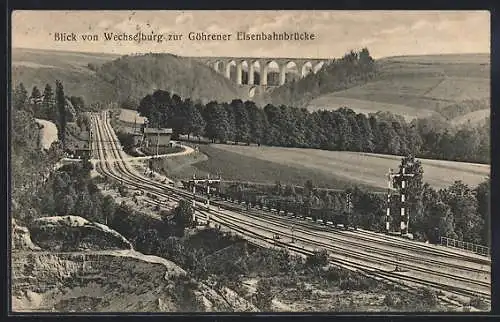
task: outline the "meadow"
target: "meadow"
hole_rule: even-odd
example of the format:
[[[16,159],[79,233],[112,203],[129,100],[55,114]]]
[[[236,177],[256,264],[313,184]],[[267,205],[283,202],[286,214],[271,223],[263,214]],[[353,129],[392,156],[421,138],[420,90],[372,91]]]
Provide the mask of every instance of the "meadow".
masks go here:
[[[139,113],[135,110],[125,109],[121,108],[120,111],[119,119],[124,122],[134,124],[135,121],[136,123],[137,124],[142,124],[144,123],[146,118],[139,115]]]
[[[324,109],[336,109],[343,106],[348,107],[358,112],[369,114],[379,111],[389,111],[403,115],[408,119],[426,117],[443,107],[466,100],[490,98],[490,72],[489,55],[473,54],[469,55],[440,55],[389,57],[378,60],[380,74],[377,80],[342,91],[327,94],[319,97],[310,102],[308,106],[309,110]]]
[[[488,109],[483,109],[476,111],[470,112],[466,114],[452,119],[451,122],[452,124],[457,126],[460,125],[464,125],[468,123],[470,121],[471,124],[475,124],[485,120],[485,118],[489,117],[492,110]]]
[[[328,151],[309,149],[231,145],[217,145],[200,146],[200,151],[207,155],[209,159],[190,165],[200,172],[221,173],[225,179],[267,183],[272,183],[278,180],[284,183],[301,185],[310,178],[316,186],[328,188],[344,188],[356,185],[378,191],[383,191],[387,186],[387,173],[390,168],[397,169],[402,157],[398,156],[351,152]],[[456,180],[460,180],[469,185],[475,186],[486,179],[490,172],[490,166],[486,165],[447,161],[420,159],[424,169],[424,180],[435,188],[444,188],[450,185]]]

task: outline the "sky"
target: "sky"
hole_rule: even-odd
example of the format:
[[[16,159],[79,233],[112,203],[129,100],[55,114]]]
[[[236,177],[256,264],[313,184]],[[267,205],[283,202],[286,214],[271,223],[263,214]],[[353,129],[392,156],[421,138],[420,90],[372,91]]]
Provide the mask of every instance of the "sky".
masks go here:
[[[12,18],[12,47],[123,54],[154,52],[166,52],[182,56],[219,56],[325,58],[337,58],[351,50],[367,47],[374,58],[392,56],[455,53],[490,53],[490,13],[486,11],[14,11]],[[187,39],[188,32],[231,33],[234,40],[236,32],[300,32],[315,33],[315,39],[307,41],[193,41]],[[183,34],[183,41],[147,42],[140,43],[127,41],[107,42],[103,40],[103,32],[134,33]],[[77,41],[55,41],[55,33],[73,33],[77,36]],[[81,39],[84,34],[98,34],[99,41],[88,42]]]

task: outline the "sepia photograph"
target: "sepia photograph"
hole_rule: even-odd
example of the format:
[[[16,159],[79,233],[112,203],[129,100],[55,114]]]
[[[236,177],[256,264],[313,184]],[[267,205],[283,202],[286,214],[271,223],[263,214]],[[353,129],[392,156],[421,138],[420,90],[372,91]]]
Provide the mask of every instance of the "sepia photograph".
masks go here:
[[[15,10],[11,14],[10,145],[10,311],[14,313],[197,313],[201,312],[376,313],[491,312],[490,115],[490,12],[482,11],[192,10],[161,10],[79,11]]]

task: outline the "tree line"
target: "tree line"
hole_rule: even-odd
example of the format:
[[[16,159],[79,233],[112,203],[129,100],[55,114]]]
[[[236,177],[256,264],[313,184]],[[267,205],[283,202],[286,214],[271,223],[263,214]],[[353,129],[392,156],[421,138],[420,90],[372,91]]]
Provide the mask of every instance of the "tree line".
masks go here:
[[[324,66],[316,73],[311,72],[307,76],[296,81],[288,82],[276,89],[268,95],[269,101],[277,105],[288,105],[301,107],[305,107],[308,102],[321,95],[346,89],[363,84],[375,78],[379,75],[377,65],[366,47],[358,51],[352,50],[339,59],[335,59]]]
[[[68,108],[68,104],[71,104],[79,116],[76,120],[78,126],[82,129],[89,129],[89,121],[82,112],[86,110],[84,99],[78,96],[65,96],[64,87],[61,81],[56,80],[55,87],[56,87],[55,94],[51,84],[46,84],[42,93],[37,86],[33,87],[29,95],[23,83],[19,83],[15,88],[12,100],[14,109],[27,111],[37,118],[53,121],[56,125],[58,129],[58,138],[62,145],[66,146],[66,131],[68,122],[73,122],[73,116]]]
[[[350,151],[402,155],[410,153],[419,157],[461,161],[489,163],[489,122],[475,126],[469,125],[455,130],[437,122],[432,119],[419,119],[408,122],[402,117],[388,112],[379,112],[368,115],[357,113],[346,107],[328,111],[324,110],[310,112],[304,108],[296,108],[283,105],[279,106],[268,104],[263,108],[259,108],[254,102],[236,99],[227,104],[214,101],[204,104],[194,102],[163,90],[158,90],[142,98],[137,109],[140,114],[148,118],[151,127],[169,127],[173,129],[174,137],[181,135],[205,136],[213,142],[253,143],[285,147],[312,148],[337,151]]]

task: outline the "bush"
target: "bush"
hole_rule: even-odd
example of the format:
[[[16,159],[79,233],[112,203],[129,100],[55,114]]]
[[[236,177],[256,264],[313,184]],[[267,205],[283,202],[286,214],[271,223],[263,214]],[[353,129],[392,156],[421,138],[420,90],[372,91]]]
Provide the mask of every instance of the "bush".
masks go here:
[[[313,254],[308,256],[306,261],[306,265],[312,267],[322,267],[328,264],[328,254],[326,250],[323,250],[319,251],[314,251],[314,253]]]
[[[364,276],[353,274],[355,273],[351,273],[346,277],[348,278],[341,279],[339,287],[343,290],[367,290],[372,289],[375,285],[376,287],[376,282],[373,280]]]
[[[257,287],[255,297],[255,303],[257,307],[264,311],[270,311],[272,303],[273,297],[271,285],[268,280],[259,280],[258,284],[257,282]]]
[[[395,304],[395,300],[391,293],[389,293],[384,297],[383,304],[389,307],[393,307]]]
[[[438,303],[438,298],[436,292],[433,291],[428,288],[422,288],[420,291],[420,297],[422,300],[422,302],[430,306],[436,306]]]
[[[120,196],[125,197],[128,195],[128,189],[123,186],[119,186],[118,189],[118,193],[119,191]]]
[[[489,307],[487,303],[484,300],[477,296],[474,296],[470,301],[470,306],[472,306],[478,309],[483,310],[487,310]]]

